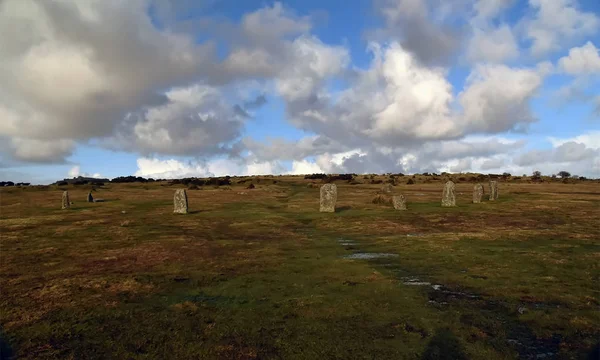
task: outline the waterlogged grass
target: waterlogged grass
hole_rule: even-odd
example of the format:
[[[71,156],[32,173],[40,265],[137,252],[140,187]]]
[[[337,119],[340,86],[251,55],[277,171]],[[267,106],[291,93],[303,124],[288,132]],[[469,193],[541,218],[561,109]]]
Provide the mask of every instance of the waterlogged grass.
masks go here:
[[[470,204],[472,184],[457,183],[457,208],[440,208],[441,183],[396,186],[395,191],[407,195],[409,210],[403,212],[370,203],[379,186],[339,184],[337,213],[318,213],[318,188],[307,188],[302,179],[283,177],[273,186],[271,180],[255,181],[257,189],[245,189],[249,182],[224,190],[212,188],[188,192],[191,214],[172,214],[173,187],[158,184],[108,185],[93,194],[107,203],[84,203],[88,188],[69,188],[74,207],[60,211],[61,189],[0,189],[0,347],[3,358],[44,359],[98,359],[113,358],[148,359],[358,359],[534,359],[538,358],[577,359],[589,357],[599,335],[600,275],[599,184],[500,184],[500,201]]]

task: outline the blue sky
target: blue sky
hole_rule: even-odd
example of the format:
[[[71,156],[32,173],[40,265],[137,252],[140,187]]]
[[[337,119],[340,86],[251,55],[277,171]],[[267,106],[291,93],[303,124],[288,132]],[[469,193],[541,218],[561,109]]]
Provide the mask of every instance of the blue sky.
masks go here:
[[[530,173],[537,169],[548,175],[560,171],[600,178],[600,2],[593,0],[458,0],[451,3],[439,0],[224,1],[210,0],[60,1],[6,0],[0,4],[0,31],[6,35],[0,41],[0,180],[46,183],[77,175],[109,177],[136,175],[159,178],[202,176],[327,172],[344,173],[451,171]]]

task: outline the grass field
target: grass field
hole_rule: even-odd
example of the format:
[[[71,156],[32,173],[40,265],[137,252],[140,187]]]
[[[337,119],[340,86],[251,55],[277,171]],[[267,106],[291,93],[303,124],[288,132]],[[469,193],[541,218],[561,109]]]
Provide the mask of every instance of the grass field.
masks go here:
[[[190,214],[173,215],[173,187],[165,183],[107,184],[92,193],[108,201],[101,203],[85,203],[90,186],[0,188],[0,334],[3,357],[25,359],[517,359],[592,359],[600,334],[600,182],[530,184],[501,182],[499,201],[471,204],[473,183],[457,182],[457,208],[440,208],[442,182],[396,186],[394,192],[407,195],[409,211],[397,211],[371,202],[381,185],[338,183],[337,213],[318,213],[319,189],[299,177],[253,178],[256,189],[245,189],[249,182],[227,188],[206,187],[188,192]],[[63,189],[69,190],[73,208],[60,210]]]

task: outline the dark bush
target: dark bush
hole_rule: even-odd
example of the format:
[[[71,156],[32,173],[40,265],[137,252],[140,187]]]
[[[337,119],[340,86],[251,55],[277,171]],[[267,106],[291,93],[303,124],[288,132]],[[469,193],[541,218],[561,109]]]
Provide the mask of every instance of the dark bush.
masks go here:
[[[304,179],[309,179],[313,180],[318,179],[323,179],[327,177],[327,175],[325,174],[313,174],[309,175],[305,175]]]
[[[372,181],[371,179],[371,184],[382,184],[383,182],[383,180],[377,179],[373,179]]]
[[[252,183],[250,183],[247,187],[247,189],[255,189],[255,185]]]
[[[411,178],[407,181],[407,185],[411,185],[415,184],[415,181]]]
[[[60,181],[56,183],[56,185],[61,186],[66,186],[69,184],[65,181]]]
[[[200,190],[200,187],[194,184],[193,184],[187,188],[189,189],[187,190]]]
[[[205,185],[210,186],[222,186],[231,185],[231,182],[230,177],[226,177],[224,178],[210,178],[205,181]]]
[[[340,180],[343,181],[352,181],[354,176],[357,174],[340,174],[338,175],[330,175],[324,178],[323,177],[323,182],[329,183]]]
[[[8,181],[4,182],[5,181],[1,182],[0,181],[0,186],[14,186],[14,183],[12,181]]]
[[[132,176],[128,176],[124,177],[123,176],[115,178],[109,181],[112,183],[125,183],[142,182],[144,183],[148,181],[147,179],[140,177]]]

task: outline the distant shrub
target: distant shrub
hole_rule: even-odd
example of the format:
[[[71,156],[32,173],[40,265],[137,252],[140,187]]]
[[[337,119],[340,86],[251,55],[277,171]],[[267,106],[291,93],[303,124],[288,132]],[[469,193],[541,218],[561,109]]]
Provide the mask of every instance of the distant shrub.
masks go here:
[[[383,180],[377,179],[372,179],[371,182],[371,184],[382,184],[383,182]]]
[[[558,173],[558,177],[559,176],[564,179],[567,178],[571,177],[571,174],[567,171],[561,171]]]
[[[65,181],[60,181],[56,183],[56,185],[61,186],[66,186],[69,184]]]
[[[138,182],[142,182],[144,183],[149,181],[145,178],[133,176],[128,176],[124,177],[122,176],[120,177],[115,178],[109,181],[112,183],[129,183]]]
[[[304,179],[309,179],[314,180],[319,179],[323,179],[327,177],[327,175],[322,173],[317,173],[319,174],[315,174],[305,175]]]
[[[13,186],[15,185],[14,182],[10,181],[5,181],[7,182],[2,181],[4,182],[0,182],[0,186],[4,187],[5,186]]]
[[[210,178],[205,181],[205,185],[210,186],[227,186],[231,185],[231,181],[229,176],[228,176],[224,178]],[[260,181],[260,179],[257,180]]]
[[[255,185],[252,183],[250,183],[247,187],[247,189],[255,189]]]
[[[412,178],[407,181],[407,185],[411,185],[415,184],[415,182]]]
[[[457,180],[462,181],[466,181],[466,178],[464,177],[459,177],[459,179]]]
[[[331,175],[327,176],[324,178],[323,179],[324,182],[329,183],[339,180],[346,181],[352,181],[354,176],[357,174],[340,174],[338,175]]]
[[[402,173],[393,174],[397,177],[402,177],[406,176]]]
[[[200,190],[200,187],[196,185],[192,184],[192,185],[188,187],[188,190]]]

